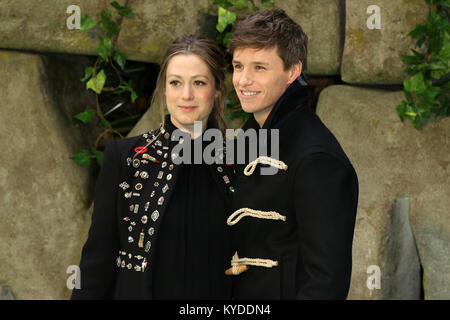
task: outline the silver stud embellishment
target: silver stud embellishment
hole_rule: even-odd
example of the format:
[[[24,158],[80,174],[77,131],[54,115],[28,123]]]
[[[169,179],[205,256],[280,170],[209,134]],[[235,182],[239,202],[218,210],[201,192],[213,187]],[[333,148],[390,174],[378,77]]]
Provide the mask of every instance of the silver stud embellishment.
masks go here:
[[[124,194],[125,198],[131,198],[132,196],[132,192],[129,192]]]
[[[161,196],[158,200],[157,204],[158,202],[158,205],[162,206],[160,205],[162,205],[164,201],[164,197]]]
[[[130,243],[134,242],[134,240],[130,235],[128,238],[128,242]]]
[[[149,241],[147,241],[145,245],[145,249],[144,247],[145,252],[148,252],[150,250],[151,246],[151,242]]]
[[[218,168],[217,166],[217,171],[221,173],[223,172],[223,168],[219,166]]]
[[[167,162],[163,162],[161,166],[163,168],[165,168],[167,166]]]
[[[159,171],[157,178],[158,179],[162,179],[164,172],[163,171]]]
[[[133,162],[133,167],[138,168],[140,164],[140,160],[138,159],[134,159]]]
[[[125,182],[123,182],[118,186],[120,187],[124,190],[125,190],[130,187],[128,183],[127,185],[127,182],[123,181]]]
[[[153,190],[151,193],[150,197],[153,197],[155,195],[155,191]]]
[[[154,229],[153,227],[150,227],[148,231],[149,235],[152,236],[153,235],[155,230]]]
[[[149,178],[149,174],[145,171],[143,171],[140,173],[140,177],[143,179],[145,179]]]
[[[166,178],[168,181],[171,180],[172,176],[172,174],[168,174]]]
[[[146,224],[148,220],[148,218],[145,214],[143,217],[142,215],[141,222],[144,224]]]
[[[159,216],[159,213],[156,209],[151,215],[152,220],[155,221],[157,220]]]
[[[142,185],[143,184],[139,183],[135,185],[135,189],[137,190],[141,190],[142,189]]]
[[[165,193],[169,188],[167,184],[162,188],[162,192]]]

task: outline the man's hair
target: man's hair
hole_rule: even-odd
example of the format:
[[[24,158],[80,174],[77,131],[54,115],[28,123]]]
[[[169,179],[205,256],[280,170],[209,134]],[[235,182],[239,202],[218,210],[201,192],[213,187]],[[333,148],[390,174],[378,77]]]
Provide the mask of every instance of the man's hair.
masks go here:
[[[306,70],[308,38],[299,24],[294,21],[281,9],[267,9],[269,10],[258,11],[236,22],[235,26],[235,30],[229,41],[229,51],[232,55],[236,49],[244,48],[267,49],[277,47],[278,54],[284,63],[284,68],[288,69],[293,65],[301,61],[303,66],[303,70]]]

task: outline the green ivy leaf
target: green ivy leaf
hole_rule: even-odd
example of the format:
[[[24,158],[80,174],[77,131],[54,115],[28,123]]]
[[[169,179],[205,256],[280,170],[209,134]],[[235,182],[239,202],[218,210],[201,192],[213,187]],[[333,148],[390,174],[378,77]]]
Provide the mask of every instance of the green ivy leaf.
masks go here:
[[[84,82],[93,74],[94,71],[94,68],[92,67],[86,67],[85,69],[85,73],[84,77],[79,81]]]
[[[86,84],[86,89],[90,89],[97,93],[97,94],[101,94],[101,92],[103,88],[106,81],[106,76],[103,69],[99,71],[99,73],[90,79]]]
[[[116,22],[112,21],[112,17],[111,13],[103,11],[102,11],[101,15],[101,19],[99,23],[100,28],[101,28],[106,35],[107,38],[111,38],[119,33],[121,27]]]
[[[137,93],[132,89],[131,94],[131,102],[134,103],[138,97]]]
[[[98,165],[101,166],[102,166],[104,157],[104,152],[102,151],[97,150],[93,149],[91,149],[91,151],[93,155],[97,161]]]
[[[248,7],[248,5],[247,0],[230,0],[230,1],[234,7],[236,7],[238,9],[247,9]]]
[[[109,121],[107,120],[103,117],[101,118],[100,118],[97,125],[101,127],[106,127],[104,128],[112,129],[112,127]]]
[[[131,80],[127,83],[126,81],[124,82],[125,84],[121,86],[118,87],[120,88],[113,93],[120,94],[127,91],[128,92],[130,92],[131,96],[131,101],[133,104],[138,97],[138,95],[137,94],[131,86]]]
[[[100,43],[97,52],[102,59],[103,59],[103,61],[107,62],[109,61],[109,57],[112,53],[112,43],[110,38],[106,38],[100,37]]]
[[[448,40],[445,42],[436,56],[436,57],[442,61],[446,61],[448,63],[449,60],[450,62],[450,40],[446,39]]]
[[[116,50],[114,51],[113,60],[121,67],[122,71],[125,67],[126,61],[126,57],[123,53],[118,50]]]
[[[425,24],[417,24],[415,28],[409,33],[409,37],[410,36],[414,39],[416,39],[422,36],[427,33],[427,28]]]
[[[88,109],[80,113],[75,115],[74,118],[75,118],[83,122],[84,123],[88,123],[92,121],[94,116],[96,113],[96,111],[92,109]]]
[[[423,74],[420,72],[409,79],[405,79],[403,83],[404,85],[405,90],[406,90],[410,92],[420,92],[427,89],[424,81]]]
[[[430,105],[430,107],[434,104],[434,100],[437,95],[439,94],[440,90],[439,88],[431,86],[431,82],[429,82],[426,90],[424,90],[419,92],[418,91],[416,95],[424,105]]]
[[[214,0],[213,4],[216,5],[223,6],[224,8],[228,8],[234,5],[229,1],[225,0]]]
[[[90,155],[88,150],[84,149],[83,148],[80,152],[70,158],[83,167],[88,167],[90,164]]]
[[[228,25],[234,23],[236,19],[236,14],[221,7],[219,7],[218,12],[218,22],[216,28],[219,32],[223,32]]]
[[[404,101],[402,101],[397,107],[396,109],[401,121],[403,122],[405,118],[406,107],[407,103]]]
[[[231,32],[227,32],[224,37],[223,40],[223,45],[226,47],[228,47],[229,40],[231,37],[233,33],[230,31]]]
[[[122,6],[116,1],[112,2],[109,4],[114,7],[118,11],[119,15],[124,16],[129,16],[132,12],[133,11],[129,8],[125,6]]]
[[[80,30],[83,31],[89,30],[95,27],[96,25],[96,21],[88,16],[87,14],[86,14],[82,16],[80,20]]]

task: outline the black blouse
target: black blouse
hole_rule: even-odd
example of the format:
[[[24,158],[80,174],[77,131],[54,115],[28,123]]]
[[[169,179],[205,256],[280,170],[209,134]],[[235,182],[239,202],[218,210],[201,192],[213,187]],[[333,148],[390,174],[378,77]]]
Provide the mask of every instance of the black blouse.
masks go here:
[[[161,224],[154,262],[153,295],[154,299],[230,299],[231,280],[223,274],[231,256],[231,242],[226,221],[228,212],[224,212],[226,206],[212,177],[212,167],[206,164],[190,164],[182,164],[180,170],[176,185]]]

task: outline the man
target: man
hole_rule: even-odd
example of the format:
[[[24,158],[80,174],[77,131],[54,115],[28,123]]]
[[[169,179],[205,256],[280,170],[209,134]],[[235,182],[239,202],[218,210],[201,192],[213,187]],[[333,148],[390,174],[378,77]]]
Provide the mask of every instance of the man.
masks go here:
[[[252,114],[242,129],[268,129],[272,135],[271,129],[279,129],[279,158],[261,156],[249,163],[236,165],[237,179],[233,206],[234,212],[226,222],[233,229],[235,253],[231,261],[232,268],[225,272],[233,275],[233,291],[235,299],[346,299],[349,289],[352,261],[352,245],[358,197],[358,182],[355,170],[334,136],[309,107],[313,87],[308,85],[302,73],[306,65],[307,47],[307,37],[300,26],[287,16],[283,10],[275,9],[257,12],[236,23],[229,50],[233,57],[233,83],[243,110]],[[278,168],[277,173],[273,175],[261,174],[269,166]]]

